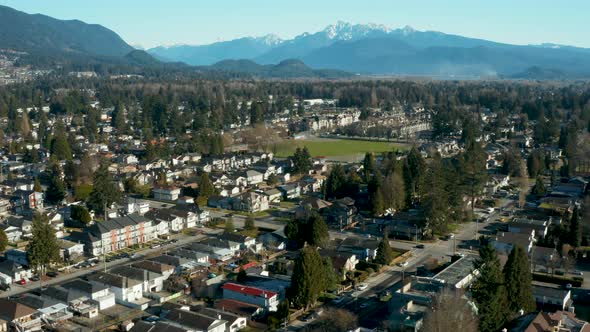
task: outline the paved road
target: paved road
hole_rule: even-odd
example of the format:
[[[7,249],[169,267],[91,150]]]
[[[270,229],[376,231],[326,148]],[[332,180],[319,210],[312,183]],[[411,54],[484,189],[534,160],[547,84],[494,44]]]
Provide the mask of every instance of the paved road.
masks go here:
[[[60,272],[58,276],[44,281],[34,282],[29,282],[25,285],[11,284],[11,289],[7,291],[0,293],[1,297],[13,296],[33,290],[38,288],[56,284],[60,284],[66,281],[86,275],[97,271],[101,271],[105,269],[105,265],[102,261],[97,265],[91,268],[73,269],[69,271]],[[134,261],[141,260],[149,256],[153,256],[164,253],[177,247],[202,239],[205,235],[200,234],[195,236],[182,236],[178,238],[178,242],[169,244],[156,249],[147,249],[137,252],[137,258],[126,258],[106,263],[106,269],[121,265],[124,265]],[[203,228],[204,232],[212,234],[216,233],[219,231]]]

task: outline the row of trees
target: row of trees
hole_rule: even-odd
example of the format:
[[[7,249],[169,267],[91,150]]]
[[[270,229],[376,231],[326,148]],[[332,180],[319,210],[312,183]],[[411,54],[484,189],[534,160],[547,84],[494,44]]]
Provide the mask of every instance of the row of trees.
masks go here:
[[[497,331],[509,320],[519,315],[521,310],[525,313],[533,311],[536,307],[532,292],[532,279],[529,260],[526,252],[521,246],[514,246],[503,269],[502,268],[497,253],[492,246],[488,244],[480,249],[480,257],[475,266],[480,275],[471,287],[472,295],[478,309],[480,331],[485,332]]]

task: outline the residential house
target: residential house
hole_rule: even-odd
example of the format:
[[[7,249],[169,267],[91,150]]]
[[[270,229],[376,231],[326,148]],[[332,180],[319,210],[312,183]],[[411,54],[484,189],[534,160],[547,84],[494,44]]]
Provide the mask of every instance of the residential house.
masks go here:
[[[214,302],[214,307],[216,309],[232,313],[242,317],[246,317],[247,319],[251,320],[256,317],[262,316],[264,312],[263,308],[257,305],[230,299],[220,299]]]
[[[357,214],[357,209],[355,206],[355,201],[348,197],[344,197],[346,198],[339,199],[333,202],[332,205],[322,210],[322,214],[329,225],[337,226],[342,229],[354,226],[355,222],[355,218]]]
[[[65,261],[74,261],[84,255],[84,244],[65,240],[62,239],[58,241],[60,248],[60,257]]]
[[[278,293],[254,287],[246,286],[229,282],[231,283],[226,283],[222,286],[224,299],[230,299],[256,305],[262,307],[267,311],[276,311],[278,304]]]
[[[72,295],[79,299],[79,295],[91,300],[98,305],[99,310],[103,310],[111,307],[115,305],[116,298],[114,292],[112,292],[109,286],[104,284],[92,282],[80,279],[74,279],[60,284],[59,286],[66,290]]]
[[[575,332],[590,332],[590,325],[588,322],[578,319],[573,312],[559,310],[553,313],[542,311],[536,313],[532,313],[517,318],[517,321],[510,324],[510,328],[506,329],[509,332]]]
[[[145,269],[128,266],[118,266],[109,270],[109,273],[136,280],[142,283],[144,293],[151,292],[159,292],[163,290],[164,282],[166,278],[162,274]]]
[[[550,248],[535,246],[531,248],[530,258],[533,271],[539,271],[549,273],[549,272],[553,273],[555,269],[561,265],[561,258],[559,254],[555,248]]]
[[[355,271],[355,268],[359,261],[355,254],[347,252],[336,251],[330,250],[321,250],[320,253],[322,257],[329,257],[331,260],[334,268],[339,276],[344,279],[346,278],[346,274],[349,272]]]
[[[13,300],[36,310],[39,317],[44,321],[54,324],[66,321],[73,317],[73,313],[68,310],[68,306],[65,304],[55,300],[30,293],[26,293]]]
[[[247,326],[247,318],[233,313],[222,310],[200,306],[202,307],[192,308],[191,311],[213,318],[220,319],[226,321],[226,327],[225,332],[235,332],[241,330]]]
[[[116,302],[124,305],[128,305],[140,302],[143,298],[143,284],[141,281],[115,274],[101,272],[97,272],[88,276],[88,280],[92,283],[101,286],[107,286],[115,295]]]
[[[493,247],[500,253],[509,254],[516,245],[520,246],[528,253],[530,252],[534,244],[534,236],[530,234],[526,233],[522,233],[500,232],[496,236],[492,241]]]
[[[21,241],[22,236],[22,232],[20,228],[18,227],[12,226],[6,223],[2,223],[1,222],[0,227],[5,233],[9,242],[11,243],[15,243]]]
[[[269,203],[280,203],[281,199],[283,195],[282,194],[279,190],[275,188],[272,188],[265,191],[264,192],[265,195],[269,197],[268,198]]]
[[[284,198],[289,200],[299,198],[301,195],[301,188],[298,183],[290,183],[288,184],[282,185],[277,187],[278,190],[282,192]]]
[[[21,233],[23,238],[27,239],[31,237],[32,233],[32,219],[27,218],[23,217],[14,217],[12,216],[7,219],[6,219],[5,223],[10,226],[17,228]]]
[[[547,310],[551,308],[555,308],[559,310],[567,310],[572,303],[571,298],[571,291],[568,289],[549,287],[536,285],[532,285],[532,290],[533,296],[538,306],[543,309]]]
[[[0,279],[1,283],[5,284],[9,284],[21,280],[26,280],[33,276],[32,270],[26,268],[22,265],[18,264],[13,261],[9,260],[4,261],[0,262]]]
[[[27,266],[29,265],[28,256],[27,252],[23,250],[17,249],[8,249],[4,254],[6,260],[12,261],[16,263],[17,264]]]
[[[245,176],[247,181],[248,186],[251,186],[256,185],[263,182],[264,180],[264,174],[261,173],[255,170],[248,170],[245,172]]]
[[[25,191],[23,190],[18,190],[13,193],[11,200],[15,211],[15,213],[23,215],[32,215],[34,210],[43,210],[44,206],[44,197],[43,193],[37,192],[30,190]]]
[[[151,220],[137,214],[132,214],[117,218],[111,219],[94,224],[86,228],[84,232],[74,237],[81,241],[85,246],[86,252],[93,256],[98,256],[104,253],[115,251],[138,244],[148,242],[156,238],[157,234]]]
[[[171,201],[176,201],[179,197],[181,193],[181,189],[177,187],[169,185],[156,185],[153,189],[153,193],[154,199],[158,200]]]
[[[192,331],[213,332],[225,332],[227,322],[219,317],[213,317],[181,309],[172,309],[162,315],[165,321],[169,324]]]
[[[269,203],[268,196],[258,192],[250,191],[252,192],[247,192],[238,196],[234,204],[234,209],[248,212],[252,213],[257,212],[264,211],[269,209]]]
[[[0,319],[8,323],[11,331],[15,331],[24,332],[41,330],[43,324],[39,315],[35,309],[9,299],[0,298]]]
[[[174,266],[162,263],[155,261],[144,260],[135,262],[131,265],[132,267],[149,271],[163,275],[164,279],[168,279],[174,272],[175,268]]]

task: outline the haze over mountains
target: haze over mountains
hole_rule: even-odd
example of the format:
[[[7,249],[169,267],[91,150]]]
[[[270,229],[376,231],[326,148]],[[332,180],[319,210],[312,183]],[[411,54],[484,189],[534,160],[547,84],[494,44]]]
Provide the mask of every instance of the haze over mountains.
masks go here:
[[[116,32],[97,24],[89,24],[76,20],[58,20],[45,15],[24,13],[5,6],[0,6],[0,49],[11,49],[28,52],[33,58],[74,59],[79,63],[110,63],[149,67],[167,66],[163,62],[183,62],[196,67],[201,71],[231,72],[263,77],[305,77],[334,78],[348,76],[345,72],[352,73],[384,75],[418,75],[434,77],[499,77],[541,79],[590,78],[590,49],[550,44],[520,46],[429,31],[417,31],[409,27],[391,29],[382,25],[339,22],[315,33],[303,33],[292,39],[284,40],[272,34],[261,37],[246,37],[207,45],[193,46],[188,45],[152,48],[146,51],[137,50],[124,41]]]
[[[422,75],[426,76],[519,77],[534,78],[538,74],[543,78],[548,75],[552,77],[590,77],[590,49],[551,44],[533,45],[512,45],[442,33],[434,31],[418,31],[408,27],[397,29],[390,29],[382,25],[368,24],[364,25],[339,22],[315,33],[304,33],[290,40],[281,40],[275,37],[271,39],[272,43],[267,42],[268,38],[245,38],[207,45],[160,47],[147,50],[157,58],[181,61],[195,65],[209,65],[221,60],[232,59],[248,59],[262,64],[277,63],[286,59],[298,59],[313,68],[330,68],[365,74]]]

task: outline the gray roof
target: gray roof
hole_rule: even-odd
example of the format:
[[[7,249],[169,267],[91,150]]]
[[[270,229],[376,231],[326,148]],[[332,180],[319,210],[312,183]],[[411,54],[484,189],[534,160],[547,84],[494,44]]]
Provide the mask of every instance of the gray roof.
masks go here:
[[[65,289],[69,289],[78,291],[85,294],[93,294],[104,290],[109,288],[107,286],[93,283],[80,279],[76,279],[69,281],[60,285]]]
[[[127,226],[133,226],[150,220],[146,218],[137,214],[131,214],[124,216],[120,217],[106,220],[107,221],[97,222],[88,228],[94,235],[108,233],[113,230],[116,230],[124,228]]]

